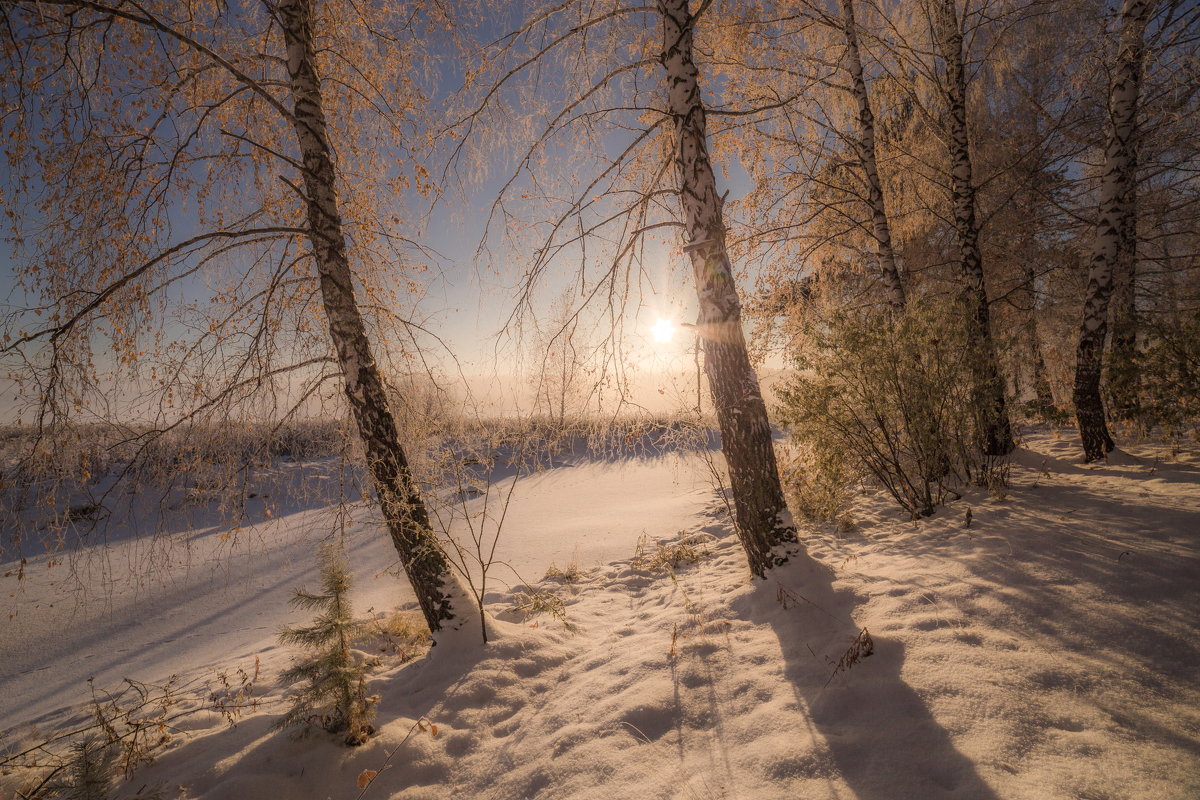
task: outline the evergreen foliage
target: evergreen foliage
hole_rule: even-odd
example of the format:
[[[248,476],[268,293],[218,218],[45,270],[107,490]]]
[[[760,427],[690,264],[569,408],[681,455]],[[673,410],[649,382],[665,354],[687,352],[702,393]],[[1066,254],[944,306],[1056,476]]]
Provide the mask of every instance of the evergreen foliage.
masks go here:
[[[350,649],[354,640],[367,633],[365,625],[354,620],[348,596],[351,578],[344,552],[339,543],[327,543],[321,550],[319,558],[322,590],[319,594],[296,590],[292,602],[294,607],[316,611],[311,626],[285,628],[278,634],[281,642],[304,648],[307,654],[282,675],[287,683],[305,682],[294,695],[292,708],[276,724],[277,728],[317,724],[332,733],[346,732],[345,744],[352,746],[364,744],[374,731],[371,722],[375,698],[366,696],[365,679],[368,671],[378,663],[360,658]]]
[[[72,744],[70,760],[67,767],[68,777],[64,782],[52,787],[63,800],[108,800],[109,794],[117,768],[116,748],[94,736],[82,739]]]
[[[116,742],[106,741],[96,735],[87,735],[72,743],[69,757],[63,769],[64,779],[50,782],[43,787],[46,794],[37,791],[30,797],[44,797],[59,800],[113,800],[112,792],[120,772],[119,749]],[[122,795],[123,800],[161,800],[163,794],[160,788],[144,788],[133,795]]]

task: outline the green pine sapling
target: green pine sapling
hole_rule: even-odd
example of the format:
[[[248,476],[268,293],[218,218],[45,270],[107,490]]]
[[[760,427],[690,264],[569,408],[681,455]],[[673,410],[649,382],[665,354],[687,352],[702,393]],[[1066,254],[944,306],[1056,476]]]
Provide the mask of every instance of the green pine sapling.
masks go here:
[[[347,732],[345,743],[351,746],[363,745],[374,732],[371,722],[375,698],[366,696],[365,678],[369,670],[379,662],[358,658],[351,649],[352,642],[365,633],[364,624],[354,620],[347,595],[350,584],[350,573],[340,543],[332,542],[321,547],[319,559],[323,592],[318,594],[296,591],[292,603],[296,608],[311,609],[317,612],[310,627],[284,628],[279,635],[281,642],[304,647],[308,654],[284,673],[283,678],[288,684],[304,680],[306,684],[294,694],[292,709],[275,724],[277,728],[317,723],[330,732]]]
[[[55,798],[59,800],[115,800],[113,792],[121,772],[117,742],[105,741],[92,733],[72,742],[68,759],[54,772],[62,778],[48,780],[28,794],[17,791],[17,797],[42,798]],[[121,795],[121,800],[162,800],[163,792],[159,787],[143,787],[135,795]]]
[[[90,736],[73,743],[69,762],[66,767],[68,775],[67,780],[48,786],[53,791],[57,791],[64,800],[107,800],[117,772],[116,750],[111,744],[103,742],[98,737]]]

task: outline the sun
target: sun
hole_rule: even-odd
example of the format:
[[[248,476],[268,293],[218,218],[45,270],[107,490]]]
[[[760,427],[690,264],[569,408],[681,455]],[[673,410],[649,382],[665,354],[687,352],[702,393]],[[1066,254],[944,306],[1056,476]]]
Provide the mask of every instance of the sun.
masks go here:
[[[666,343],[671,341],[675,333],[676,329],[673,323],[668,320],[660,318],[652,327],[651,330],[655,342],[660,343]]]

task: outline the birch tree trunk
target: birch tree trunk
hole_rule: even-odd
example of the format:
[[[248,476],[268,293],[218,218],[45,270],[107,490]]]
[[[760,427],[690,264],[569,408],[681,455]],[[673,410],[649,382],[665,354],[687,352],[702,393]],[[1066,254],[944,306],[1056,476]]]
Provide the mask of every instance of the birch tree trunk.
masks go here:
[[[699,302],[698,332],[704,346],[706,374],[710,383],[730,475],[737,530],[754,575],[761,577],[782,560],[771,551],[777,545],[797,542],[796,532],[783,497],[766,409],[757,378],[749,360],[741,320],[741,307],[727,251],[723,218],[723,199],[719,196],[707,149],[706,115],[698,84],[698,71],[692,56],[693,22],[686,0],[658,0],[657,6],[663,20],[663,49],[660,60],[666,73],[669,112],[674,123],[674,153],[680,201],[689,243],[685,248],[691,259]]]
[[[874,118],[866,86],[858,42],[853,0],[842,0],[842,20],[847,50],[847,58],[853,91],[858,108],[858,138],[855,145],[864,173],[872,219],[872,230],[877,246],[878,267],[886,290],[888,304],[893,312],[903,311],[906,303],[905,291],[898,271],[877,163]]]
[[[967,316],[968,343],[974,353],[971,361],[974,402],[981,419],[981,449],[985,455],[1004,455],[1014,448],[1003,383],[1000,375],[990,328],[990,314],[982,265],[966,110],[966,81],[962,51],[963,40],[954,0],[938,0],[936,27],[939,31],[938,41],[945,68],[945,99],[949,108],[947,132],[950,140],[951,180],[954,223],[959,244],[961,269],[964,286],[961,297]]]
[[[1103,350],[1107,329],[1108,304],[1113,290],[1114,275],[1123,247],[1128,247],[1135,222],[1133,189],[1136,169],[1134,142],[1141,76],[1144,31],[1155,4],[1154,0],[1123,0],[1118,54],[1110,90],[1109,111],[1112,125],[1105,152],[1105,166],[1101,177],[1099,215],[1085,299],[1073,393],[1076,416],[1086,462],[1101,460],[1115,447],[1108,429],[1100,392]]]
[[[274,9],[284,36],[293,107],[293,124],[303,161],[303,176],[309,235],[318,270],[321,295],[331,337],[344,378],[345,392],[366,451],[368,465],[391,537],[431,632],[460,628],[472,613],[473,603],[453,572],[431,529],[428,514],[411,473],[355,297],[338,202],[332,149],[328,139],[312,32],[313,17],[312,0],[284,0]]]
[[[1135,141],[1130,148],[1130,180],[1127,186],[1127,212],[1116,263],[1110,309],[1109,361],[1107,372],[1109,412],[1113,418],[1120,420],[1135,420],[1139,414],[1139,397],[1140,381],[1136,362],[1138,327],[1136,304],[1137,282],[1137,189],[1136,184],[1137,146]]]

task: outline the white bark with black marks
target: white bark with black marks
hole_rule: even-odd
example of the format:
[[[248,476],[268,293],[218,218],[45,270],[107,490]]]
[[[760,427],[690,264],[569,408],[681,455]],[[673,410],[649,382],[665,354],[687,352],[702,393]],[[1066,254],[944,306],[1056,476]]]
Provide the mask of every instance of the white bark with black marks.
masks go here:
[[[1132,243],[1136,221],[1134,188],[1136,179],[1135,137],[1144,47],[1144,32],[1156,3],[1152,0],[1123,0],[1119,49],[1111,83],[1109,108],[1111,123],[1100,187],[1099,215],[1085,298],[1073,393],[1077,421],[1086,461],[1101,460],[1115,447],[1107,426],[1100,390],[1104,342],[1107,334],[1109,301],[1113,291],[1114,273],[1123,254],[1132,259]]]
[[[1115,271],[1109,312],[1110,324],[1106,396],[1109,402],[1108,412],[1114,418],[1120,420],[1136,420],[1140,414],[1140,377],[1137,367],[1139,320],[1137,306],[1138,279],[1137,236],[1137,192],[1135,179],[1130,182],[1127,219],[1128,225],[1127,233],[1123,233]],[[1132,171],[1136,173],[1136,144]]]
[[[1005,455],[1014,448],[1003,383],[1000,375],[990,328],[990,308],[985,285],[977,217],[976,189],[973,182],[966,104],[966,76],[963,60],[963,42],[955,0],[938,0],[934,9],[937,44],[944,63],[944,98],[948,106],[946,129],[949,141],[952,212],[960,253],[961,276],[963,283],[962,302],[967,318],[968,342],[972,349],[972,390],[981,426],[980,448],[985,455]]]
[[[1124,267],[1132,291],[1136,217],[1136,173],[1138,169],[1135,138],[1138,134],[1138,100],[1141,88],[1141,67],[1144,56],[1146,27],[1157,3],[1152,0],[1124,0],[1121,9],[1121,38],[1109,93],[1110,132],[1104,151],[1104,171],[1100,177],[1100,206],[1084,305],[1084,315],[1075,356],[1075,418],[1086,461],[1100,461],[1114,448],[1100,393],[1100,377],[1104,364],[1104,340],[1108,333],[1109,304],[1118,267]],[[1126,313],[1117,313],[1117,338],[1128,337]]]
[[[666,75],[668,108],[674,126],[674,156],[680,201],[699,303],[698,332],[703,342],[705,362],[722,438],[722,447],[728,465],[738,533],[747,555],[752,573],[760,577],[781,558],[771,550],[778,545],[797,542],[796,532],[784,500],[766,409],[757,378],[749,360],[741,319],[741,308],[726,247],[723,207],[709,157],[705,114],[692,53],[693,23],[687,0],[657,0],[663,23],[663,50],[660,58]]]
[[[284,0],[275,7],[275,15],[283,31],[293,109],[293,124],[303,162],[303,186],[307,204],[307,222],[329,331],[344,378],[345,392],[365,448],[369,468],[391,537],[432,633],[461,628],[476,618],[474,602],[454,574],[431,529],[428,514],[411,473],[355,296],[336,189],[337,181],[332,148],[328,138],[312,32],[313,14],[312,0]]]
[[[842,22],[846,45],[847,68],[851,78],[853,92],[858,109],[858,136],[854,143],[864,174],[872,220],[872,231],[876,244],[879,271],[884,284],[888,304],[893,312],[903,311],[906,304],[905,290],[898,270],[877,162],[874,116],[867,89],[858,41],[858,35],[852,0],[842,0]]]

